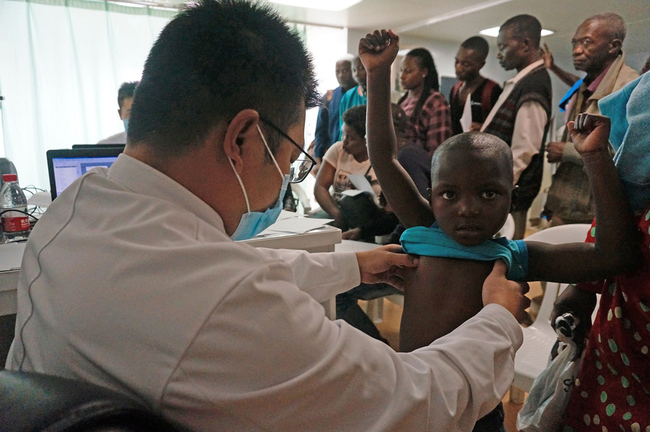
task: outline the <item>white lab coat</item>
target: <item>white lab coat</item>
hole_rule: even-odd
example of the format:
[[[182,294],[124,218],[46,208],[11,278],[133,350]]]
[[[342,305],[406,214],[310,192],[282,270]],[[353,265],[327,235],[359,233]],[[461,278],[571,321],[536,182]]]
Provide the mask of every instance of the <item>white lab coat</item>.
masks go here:
[[[343,322],[327,320],[319,302],[359,284],[358,264],[353,253],[309,254],[305,252],[259,249],[229,240],[219,215],[202,201],[162,173],[123,154],[110,169],[91,172],[72,184],[59,196],[37,224],[26,247],[18,292],[17,334],[6,365],[10,369],[32,370],[87,380],[131,395],[175,422],[196,431],[442,431],[471,430],[475,420],[495,408],[513,379],[514,352],[523,341],[520,326],[504,308],[492,304],[451,334],[412,354],[398,353]]]

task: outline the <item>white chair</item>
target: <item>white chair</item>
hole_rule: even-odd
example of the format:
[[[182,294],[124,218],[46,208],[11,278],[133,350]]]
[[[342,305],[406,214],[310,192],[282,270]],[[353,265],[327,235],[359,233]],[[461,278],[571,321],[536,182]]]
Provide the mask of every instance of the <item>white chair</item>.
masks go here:
[[[567,285],[547,282],[543,300],[537,317],[532,325],[523,329],[524,340],[522,346],[517,352],[515,358],[515,376],[512,387],[524,392],[529,392],[536,377],[546,368],[552,347],[557,337],[551,326],[550,319],[554,302],[558,295]],[[573,224],[548,228],[528,236],[525,240],[556,244],[579,242],[585,241],[590,224]],[[522,403],[520,395],[513,395],[516,391],[511,388],[511,400]]]
[[[511,214],[508,214],[507,218],[504,224],[497,234],[496,237],[505,237],[509,239],[512,239],[515,229],[515,223],[513,218]]]

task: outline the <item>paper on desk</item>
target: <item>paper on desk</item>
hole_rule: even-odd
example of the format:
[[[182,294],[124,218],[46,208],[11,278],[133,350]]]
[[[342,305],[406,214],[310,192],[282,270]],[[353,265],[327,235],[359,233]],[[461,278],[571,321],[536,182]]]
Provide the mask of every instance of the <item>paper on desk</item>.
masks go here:
[[[471,101],[471,94],[469,94],[466,101],[464,106],[463,113],[460,119],[460,122],[463,132],[469,132],[471,127],[472,122]]]
[[[0,272],[9,271],[13,270],[20,269],[26,242],[18,242],[16,243],[0,244]]]
[[[289,212],[283,210],[275,223],[259,234],[255,237],[260,237],[269,236],[277,234],[285,234],[289,233],[294,234],[302,234],[317,228],[321,227],[327,223],[333,221],[333,219],[329,219],[309,218],[303,217],[293,212]]]

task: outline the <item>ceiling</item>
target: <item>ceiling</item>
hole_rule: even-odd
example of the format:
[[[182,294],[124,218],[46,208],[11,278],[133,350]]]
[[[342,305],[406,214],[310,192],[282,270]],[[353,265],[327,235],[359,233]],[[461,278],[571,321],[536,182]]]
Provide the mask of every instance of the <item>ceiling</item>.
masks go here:
[[[536,16],[545,28],[556,32],[546,40],[561,39],[568,42],[579,24],[590,15],[605,12],[616,12],[626,20],[628,28],[627,49],[637,51],[650,51],[648,44],[650,40],[650,0],[428,0],[364,0],[348,9],[340,12],[331,12],[277,5],[277,9],[290,20],[304,23],[344,27],[355,29],[369,30],[377,28],[391,28],[407,36],[453,42],[460,42],[486,28],[496,27],[512,16],[524,13]]]
[[[509,17],[524,13],[536,16],[545,28],[556,32],[543,39],[552,47],[570,50],[569,42],[578,25],[590,15],[605,12],[616,12],[626,20],[628,31],[624,47],[628,53],[650,54],[650,0],[364,0],[346,10],[335,12],[279,5],[272,5],[291,22],[349,28],[366,32],[378,28],[391,28],[403,36],[458,43],[486,28],[499,26]],[[161,0],[168,4],[178,4],[183,0]],[[328,0],[312,0],[314,4]]]

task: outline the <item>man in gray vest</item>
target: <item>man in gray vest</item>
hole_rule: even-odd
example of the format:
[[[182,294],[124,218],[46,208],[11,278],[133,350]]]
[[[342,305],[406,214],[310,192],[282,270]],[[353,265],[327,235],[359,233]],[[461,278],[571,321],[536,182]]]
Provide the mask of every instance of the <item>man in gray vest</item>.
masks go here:
[[[540,189],[542,180],[544,143],[549,123],[552,93],[550,77],[540,56],[539,45],[541,34],[541,24],[535,17],[528,15],[518,15],[508,20],[501,26],[497,40],[498,52],[497,57],[502,67],[506,70],[514,69],[518,72],[516,76],[506,82],[503,91],[482,127],[481,131],[492,134],[504,140],[512,148],[513,158],[514,181],[518,188],[517,200],[513,204],[512,216],[515,222],[515,232],[512,239],[522,239],[525,233],[527,212]]]

